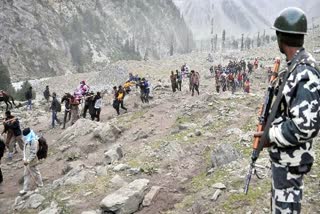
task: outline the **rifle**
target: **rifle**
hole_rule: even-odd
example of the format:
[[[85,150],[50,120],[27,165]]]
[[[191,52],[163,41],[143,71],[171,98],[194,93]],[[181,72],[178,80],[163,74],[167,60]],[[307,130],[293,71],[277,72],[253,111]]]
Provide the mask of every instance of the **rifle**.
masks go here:
[[[276,59],[274,66],[273,72],[271,77],[270,80],[266,95],[265,96],[264,102],[261,107],[259,113],[259,122],[257,126],[257,132],[261,132],[265,130],[265,125],[266,125],[274,95],[274,86],[273,81],[277,78],[279,69],[280,67],[280,59]],[[261,137],[254,137],[253,147],[253,151],[251,157],[251,162],[249,171],[246,177],[244,192],[246,194],[248,193],[249,185],[253,174],[257,176],[258,180],[262,178],[257,174],[257,172],[255,168],[255,163],[259,156],[261,145],[259,147]],[[263,145],[266,146],[268,145]]]

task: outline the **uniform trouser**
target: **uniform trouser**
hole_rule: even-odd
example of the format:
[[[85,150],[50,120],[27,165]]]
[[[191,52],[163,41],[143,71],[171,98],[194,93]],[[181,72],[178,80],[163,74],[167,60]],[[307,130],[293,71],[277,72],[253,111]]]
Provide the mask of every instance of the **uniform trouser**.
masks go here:
[[[22,139],[22,135],[16,136],[12,135],[14,136],[10,136],[12,137],[10,138],[8,148],[9,146],[9,153],[13,153],[15,147],[15,143],[18,142],[18,144],[21,150],[23,151],[24,147],[24,143]]]
[[[271,209],[273,214],[284,214],[282,213],[291,214],[299,214],[301,211],[301,204],[303,184],[303,175],[298,174],[294,174],[290,172],[288,167],[284,166],[274,163],[272,163],[272,190]]]
[[[37,166],[36,165],[32,166],[27,165],[29,166],[24,166],[24,180],[23,189],[24,191],[28,191],[30,186],[31,182],[35,182],[37,186],[43,186],[43,183],[42,178]]]

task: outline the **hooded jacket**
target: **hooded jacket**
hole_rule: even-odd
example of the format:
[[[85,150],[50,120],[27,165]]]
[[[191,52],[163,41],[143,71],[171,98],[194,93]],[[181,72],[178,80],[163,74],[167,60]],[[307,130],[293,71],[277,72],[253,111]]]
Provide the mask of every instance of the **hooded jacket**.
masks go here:
[[[37,154],[39,146],[38,140],[39,138],[34,132],[32,129],[29,134],[23,137],[24,143],[25,141],[24,150],[24,155],[23,159],[24,161],[28,161],[30,165],[34,165],[36,164],[38,160],[37,158]]]

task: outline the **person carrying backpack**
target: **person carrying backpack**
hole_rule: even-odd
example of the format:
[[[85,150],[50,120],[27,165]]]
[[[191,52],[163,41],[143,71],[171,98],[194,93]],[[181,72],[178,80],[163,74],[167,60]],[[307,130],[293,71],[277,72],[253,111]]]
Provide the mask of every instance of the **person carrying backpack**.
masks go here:
[[[60,112],[61,112],[61,105],[57,99],[56,97],[56,93],[54,92],[53,91],[52,98],[53,98],[52,101],[50,109],[52,112],[52,122],[51,124],[53,129],[55,126],[55,122],[56,120],[59,125],[61,124],[61,123],[59,119],[57,117],[57,113]]]
[[[29,190],[31,182],[32,181],[34,181],[38,187],[42,187],[43,183],[42,178],[40,172],[37,167],[38,161],[37,153],[39,152],[39,141],[38,143],[39,138],[34,132],[34,131],[29,128],[25,128],[23,131],[23,139],[25,143],[24,148],[24,155],[23,159],[24,165],[24,180],[23,189],[19,192],[21,196],[22,195],[26,194]]]

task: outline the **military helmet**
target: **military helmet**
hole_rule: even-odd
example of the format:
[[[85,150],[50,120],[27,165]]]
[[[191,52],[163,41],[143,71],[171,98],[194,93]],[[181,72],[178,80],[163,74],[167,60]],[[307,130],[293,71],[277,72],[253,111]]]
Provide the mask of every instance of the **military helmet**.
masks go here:
[[[304,11],[296,7],[288,7],[281,11],[279,16],[276,19],[272,28],[280,32],[292,34],[303,34],[303,35],[307,34],[307,19],[305,14]]]

